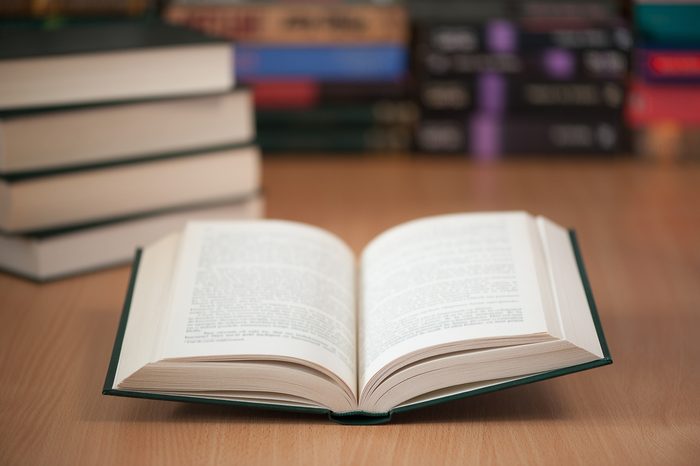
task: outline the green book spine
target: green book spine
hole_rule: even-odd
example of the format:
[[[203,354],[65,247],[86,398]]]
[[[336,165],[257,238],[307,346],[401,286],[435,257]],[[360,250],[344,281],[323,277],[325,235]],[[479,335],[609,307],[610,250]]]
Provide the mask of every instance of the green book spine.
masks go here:
[[[258,128],[257,136],[261,149],[265,152],[360,152],[389,150],[400,151],[409,149],[411,144],[411,131],[405,128],[394,128],[361,127],[336,129],[320,128],[312,130],[307,130]]]

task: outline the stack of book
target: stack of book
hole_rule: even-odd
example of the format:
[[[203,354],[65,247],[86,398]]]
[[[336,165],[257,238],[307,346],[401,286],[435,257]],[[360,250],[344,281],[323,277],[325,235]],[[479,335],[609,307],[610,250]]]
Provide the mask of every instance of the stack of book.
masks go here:
[[[489,159],[512,154],[606,154],[624,151],[628,139],[623,117],[631,35],[619,17],[614,0],[597,0],[593,2],[540,0],[481,2],[460,2],[456,0],[441,3],[441,8],[430,8],[428,0],[411,0],[410,4],[415,25],[415,70],[421,114],[416,134],[416,146],[419,151],[434,152],[468,153],[479,159]]]
[[[700,145],[700,2],[640,2],[635,5],[635,26],[637,37],[635,75],[631,89],[628,114],[630,123],[635,129],[636,152],[648,157],[659,159],[700,159],[697,149]]]
[[[199,29],[209,34],[235,41],[237,79],[253,88],[256,103],[258,141],[265,152],[334,151],[409,150],[416,117],[415,103],[411,100],[407,79],[408,20],[405,9],[398,5],[379,5],[365,2],[337,3],[256,2],[176,0],[165,11],[166,21]]]
[[[183,225],[188,218],[258,217],[261,211],[259,155],[254,139],[252,99],[248,91],[234,88],[230,45],[189,30],[151,22],[125,22],[71,25],[48,30],[4,25],[0,30],[0,205],[0,268],[41,281],[131,260],[135,248]]]

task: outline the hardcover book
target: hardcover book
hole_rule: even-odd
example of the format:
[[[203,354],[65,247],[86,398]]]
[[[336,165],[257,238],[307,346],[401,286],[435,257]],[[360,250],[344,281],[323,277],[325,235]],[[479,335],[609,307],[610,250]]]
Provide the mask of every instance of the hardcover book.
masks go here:
[[[468,153],[478,158],[490,159],[504,155],[545,155],[558,156],[575,154],[586,155],[603,154],[612,155],[628,151],[630,142],[629,132],[620,119],[609,115],[592,115],[580,117],[563,117],[555,115],[520,115],[514,114],[502,115],[485,112],[480,112],[472,115],[422,115],[416,131],[416,146],[419,151],[457,153]]]
[[[635,78],[630,85],[629,105],[626,107],[628,120],[631,126],[638,127],[646,125],[672,122],[692,126],[700,125],[700,93],[696,87],[690,84],[673,84],[667,83],[651,84]]]
[[[103,17],[132,17],[146,14],[155,8],[156,0],[101,0],[97,1],[75,0],[44,0],[40,1],[30,0],[4,0],[0,5],[0,18],[24,19],[29,18],[76,17],[86,17],[90,18]]]
[[[700,49],[700,28],[698,28],[698,19],[700,15],[700,4],[693,1],[676,1],[672,2],[660,1],[645,1],[641,2],[635,2],[634,7],[635,28],[638,36],[643,43],[669,47],[683,47],[692,46]]]
[[[251,144],[222,146],[177,153],[170,153],[132,161],[96,166],[88,166],[26,175],[0,175],[0,230],[6,233],[28,233],[87,225],[98,222],[128,218],[136,214],[154,213],[168,209],[234,200],[257,191],[260,187],[260,155],[257,147]]]
[[[700,83],[700,46],[699,48],[687,50],[677,49],[638,49],[636,62],[638,73],[643,76],[647,81],[675,83],[682,83],[695,84]]]
[[[471,53],[478,52],[505,53],[530,52],[550,48],[557,48],[571,50],[598,50],[610,49],[629,50],[632,45],[631,31],[621,23],[601,24],[593,24],[579,28],[564,27],[540,30],[536,28],[531,30],[516,21],[500,18],[481,23],[469,23],[450,21],[420,24],[416,27],[416,42],[422,47],[426,47],[436,52],[449,53]]]
[[[341,423],[372,424],[388,422],[394,414],[446,401],[553,377],[612,363],[574,234],[548,220],[521,212],[440,215],[412,221],[387,230],[372,241],[357,260],[345,242],[323,229],[287,221],[209,222],[188,224],[184,232],[172,234],[138,252],[103,391],[106,395],[254,406],[321,413]]]
[[[254,96],[256,109],[302,108],[307,109],[325,103],[366,103],[384,99],[406,99],[412,95],[412,86],[408,80],[392,81],[371,81],[329,82],[300,78],[302,79],[275,79],[257,80],[251,84]]]
[[[297,109],[264,109],[256,111],[256,123],[259,128],[282,128],[286,129],[301,128],[331,128],[335,125],[363,126],[386,125],[413,125],[417,117],[417,109],[415,104],[408,100],[380,100],[370,103],[322,104],[308,108],[301,112]]]
[[[0,112],[0,132],[3,138],[3,146],[0,152],[0,176],[112,163],[139,159],[170,152],[193,150],[201,148],[245,143],[254,140],[253,101],[248,89],[237,89],[226,93],[167,99],[153,99],[113,104],[84,105],[76,107]]]
[[[441,53],[430,50],[419,50],[417,54],[418,64],[421,72],[429,76],[455,78],[471,77],[479,73],[521,74],[528,79],[569,80],[587,80],[592,79],[621,80],[626,77],[629,66],[628,52],[615,49],[593,49],[575,50],[559,48],[549,48],[538,51],[520,54],[512,53]]]
[[[100,102],[105,101],[223,92],[233,87],[233,54],[231,45],[225,41],[208,37],[198,32],[157,22],[135,21],[120,21],[104,23],[72,25],[50,29],[34,27],[6,26],[0,28],[0,106],[2,110]]]
[[[394,125],[348,125],[339,127],[331,125],[304,125],[291,125],[287,128],[258,127],[258,142],[262,150],[266,153],[279,153],[330,152],[354,154],[373,151],[400,152],[408,151],[411,147],[413,127],[404,124]]]
[[[338,43],[358,44],[385,43],[405,44],[407,42],[408,20],[405,9],[399,5],[375,5],[367,3],[353,4],[343,3],[323,4],[279,3],[257,4],[221,4],[195,5],[180,1],[174,1],[165,12],[165,18],[171,23],[195,28],[213,36],[244,42],[297,44]]]
[[[621,82],[613,81],[554,81],[523,79],[495,74],[483,74],[471,79],[426,79],[419,86],[419,100],[426,112],[443,111],[461,111],[476,110],[494,112],[508,111],[537,113],[550,111],[559,112],[565,111],[609,114],[611,110],[621,112],[625,102],[625,88]]]
[[[254,219],[262,217],[265,204],[261,196],[255,194],[243,197],[235,201],[214,203],[167,210],[155,214],[139,215],[124,220],[104,222],[85,227],[60,229],[29,235],[0,235],[0,269],[39,282],[53,280],[108,267],[129,263],[133,258],[134,249],[150,243],[172,231],[183,228],[187,221],[198,220],[221,220]]]

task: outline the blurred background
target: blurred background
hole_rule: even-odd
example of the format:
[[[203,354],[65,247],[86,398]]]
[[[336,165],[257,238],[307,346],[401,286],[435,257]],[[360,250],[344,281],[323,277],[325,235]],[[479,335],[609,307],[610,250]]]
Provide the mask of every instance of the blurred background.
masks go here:
[[[37,23],[46,27],[100,21],[162,21],[235,42],[235,82],[249,87],[254,95],[257,138],[264,154],[299,153],[450,154],[486,161],[530,154],[563,157],[575,154],[604,157],[633,156],[661,160],[698,160],[700,109],[700,5],[693,2],[591,0],[442,0],[369,1],[109,0],[3,0],[0,13],[5,23]]]
[[[3,0],[0,4],[0,128],[4,137],[0,160],[0,267],[31,278],[48,279],[130,260],[134,249],[196,218],[255,218],[264,215],[260,158],[303,157],[464,158],[481,164],[513,159],[629,159],[668,165],[700,161],[700,2],[692,1],[541,0],[270,1],[210,0]]]

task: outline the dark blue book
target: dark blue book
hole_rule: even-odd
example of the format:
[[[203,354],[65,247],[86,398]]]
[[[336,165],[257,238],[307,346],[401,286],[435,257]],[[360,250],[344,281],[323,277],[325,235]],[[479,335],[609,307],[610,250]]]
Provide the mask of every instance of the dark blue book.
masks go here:
[[[432,153],[456,153],[469,154],[479,160],[489,160],[504,156],[527,155],[552,156],[585,155],[611,155],[629,152],[629,133],[618,117],[601,115],[571,116],[521,115],[498,115],[484,112],[467,115],[425,115],[418,125],[415,142],[417,151]]]
[[[251,44],[241,44],[236,46],[235,55],[237,78],[244,81],[271,78],[296,78],[300,77],[313,79],[345,81],[356,80],[394,80],[402,78],[406,72],[407,62],[407,53],[405,47],[398,45],[358,45],[278,46]]]

